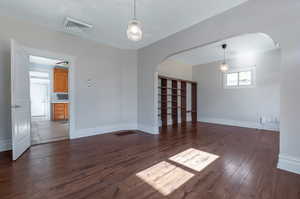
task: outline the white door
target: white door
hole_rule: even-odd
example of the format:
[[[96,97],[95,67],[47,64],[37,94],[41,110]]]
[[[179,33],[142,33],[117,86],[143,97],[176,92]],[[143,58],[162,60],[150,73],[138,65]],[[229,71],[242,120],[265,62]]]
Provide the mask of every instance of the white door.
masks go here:
[[[12,140],[13,160],[15,160],[19,157],[29,148],[31,144],[30,129],[30,106],[29,73],[29,57],[26,53],[25,49],[19,44],[15,41],[11,39],[11,106],[12,128]]]

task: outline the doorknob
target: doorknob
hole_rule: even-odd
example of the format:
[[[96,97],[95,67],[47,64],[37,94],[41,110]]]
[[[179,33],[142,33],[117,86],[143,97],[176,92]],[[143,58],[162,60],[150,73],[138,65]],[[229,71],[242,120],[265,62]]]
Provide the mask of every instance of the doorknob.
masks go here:
[[[19,105],[12,105],[11,108],[21,108],[21,106]]]

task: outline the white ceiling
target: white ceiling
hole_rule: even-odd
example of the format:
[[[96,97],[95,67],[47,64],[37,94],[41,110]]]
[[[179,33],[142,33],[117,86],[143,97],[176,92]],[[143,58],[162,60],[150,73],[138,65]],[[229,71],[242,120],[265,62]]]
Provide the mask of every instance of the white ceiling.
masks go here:
[[[268,35],[261,33],[256,33],[252,34],[248,34],[235,37],[208,45],[181,53],[171,57],[169,59],[182,62],[183,63],[191,65],[196,65],[214,62],[215,61],[223,60],[224,52],[221,45],[225,43],[228,45],[226,52],[226,56],[230,59],[245,55],[260,53],[268,51],[275,49],[279,47]]]
[[[144,39],[137,43],[132,42],[127,40],[126,33],[127,23],[132,17],[132,4],[133,0],[0,0],[0,11],[1,15],[5,15],[12,16],[30,21],[37,24],[45,25],[55,30],[64,31],[63,25],[64,19],[68,16],[93,24],[94,28],[83,33],[74,33],[82,37],[124,49],[137,49],[148,45],[189,27],[206,19],[221,13],[247,1],[247,0],[173,0],[154,1],[150,0],[137,0],[137,18],[142,21],[144,34]]]

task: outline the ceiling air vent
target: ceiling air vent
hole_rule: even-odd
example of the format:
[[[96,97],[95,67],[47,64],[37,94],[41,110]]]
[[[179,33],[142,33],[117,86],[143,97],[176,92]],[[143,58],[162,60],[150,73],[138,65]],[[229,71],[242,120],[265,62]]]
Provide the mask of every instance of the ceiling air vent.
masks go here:
[[[67,31],[78,33],[80,33],[84,31],[92,28],[94,26],[85,22],[80,21],[76,19],[70,17],[66,17],[64,24],[65,27]]]

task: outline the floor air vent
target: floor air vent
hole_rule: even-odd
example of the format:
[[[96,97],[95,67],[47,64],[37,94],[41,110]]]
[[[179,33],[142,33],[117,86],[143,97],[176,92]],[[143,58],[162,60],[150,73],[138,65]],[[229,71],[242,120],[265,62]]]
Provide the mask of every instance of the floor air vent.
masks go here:
[[[119,131],[121,132],[116,132],[115,135],[118,136],[124,136],[128,135],[137,134],[137,132],[135,131]]]

